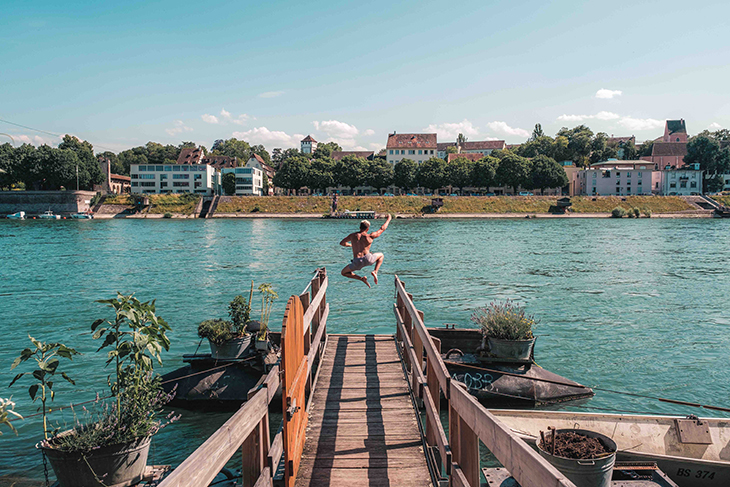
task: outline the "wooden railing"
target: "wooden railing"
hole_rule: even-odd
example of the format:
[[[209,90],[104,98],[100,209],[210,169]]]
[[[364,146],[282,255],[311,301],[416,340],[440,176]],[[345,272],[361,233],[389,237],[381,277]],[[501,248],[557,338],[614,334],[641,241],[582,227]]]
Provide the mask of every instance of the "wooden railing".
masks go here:
[[[273,481],[282,457],[288,462],[290,453],[285,451],[282,431],[278,432],[273,441],[269,441],[269,405],[279,389],[284,372],[277,364],[248,392],[248,401],[220,428],[214,433],[169,475],[161,482],[160,487],[207,487],[240,448],[242,463],[242,487],[273,487]],[[296,367],[306,360],[307,364],[306,382],[308,391],[312,390],[314,383],[312,377],[313,369],[315,374],[326,343],[326,322],[330,307],[326,301],[327,277],[325,269],[318,269],[302,294],[292,297],[299,300],[304,311],[301,322],[304,338],[304,357]]]
[[[576,487],[568,479],[503,424],[473,397],[461,382],[451,379],[440,353],[440,340],[430,336],[424,324],[424,314],[414,306],[411,294],[406,292],[404,283],[395,276],[396,298],[394,309],[397,324],[396,337],[400,345],[413,393],[422,404],[426,418],[425,440],[429,451],[437,451],[435,470],[438,477],[447,476],[451,486],[476,487],[480,485],[480,468],[479,445],[480,440],[523,487]],[[440,407],[442,394],[449,404],[449,434],[447,438],[440,419]]]

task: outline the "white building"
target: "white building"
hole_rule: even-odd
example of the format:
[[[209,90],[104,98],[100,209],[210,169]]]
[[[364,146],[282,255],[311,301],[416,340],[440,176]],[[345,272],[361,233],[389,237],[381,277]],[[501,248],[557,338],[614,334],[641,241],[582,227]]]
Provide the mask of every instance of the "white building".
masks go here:
[[[574,172],[574,186],[576,193],[580,195],[603,196],[618,196],[651,195],[654,191],[659,192],[659,186],[661,177],[659,171],[654,171],[652,165],[644,163],[631,166],[625,165],[617,167],[592,167]]]
[[[699,168],[699,164],[691,164],[679,169],[673,169],[668,164],[665,169],[661,173],[661,181],[660,186],[662,195],[677,195],[684,196],[702,193],[702,172]]]
[[[262,196],[263,192],[263,172],[259,169],[255,167],[250,167],[247,165],[246,167],[226,168],[222,169],[222,174],[231,173],[235,175],[236,186],[235,195],[238,196]]]
[[[409,159],[414,161],[419,164],[433,157],[437,157],[437,134],[426,134],[422,133],[414,134],[398,134],[394,133],[388,135],[388,139],[386,147],[386,158],[387,162],[394,164],[404,159]]]
[[[303,154],[313,154],[317,147],[318,142],[310,135],[309,135],[301,141],[301,147],[300,152]]]
[[[456,142],[442,143],[437,143],[437,157],[446,160],[448,154],[447,149],[449,147],[454,147],[457,154],[480,154],[482,157],[490,155],[495,150],[503,150],[506,148],[506,144],[504,140],[493,140],[491,141],[467,141],[458,146]]]
[[[218,192],[219,182],[219,174],[212,166],[205,164],[180,164],[148,165],[132,164],[130,168],[131,190],[133,194],[185,193],[191,193],[207,195],[213,195]]]

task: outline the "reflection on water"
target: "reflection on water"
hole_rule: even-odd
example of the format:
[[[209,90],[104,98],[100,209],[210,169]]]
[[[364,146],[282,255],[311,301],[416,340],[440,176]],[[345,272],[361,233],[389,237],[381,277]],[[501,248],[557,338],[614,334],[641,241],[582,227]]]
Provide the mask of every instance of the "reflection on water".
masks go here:
[[[431,327],[448,322],[468,326],[471,311],[496,299],[516,299],[541,318],[536,354],[540,366],[586,385],[727,406],[729,323],[727,297],[730,293],[730,222],[723,220],[476,220],[450,221],[395,220],[373,248],[386,254],[380,284],[369,291],[362,283],[346,280],[338,274],[351,258],[351,251],[337,245],[343,236],[356,229],[356,222],[329,220],[224,220],[0,221],[0,332],[0,382],[10,383],[9,365],[26,343],[28,333],[48,341],[62,341],[84,352],[68,370],[78,386],[58,385],[57,404],[82,401],[105,392],[107,371],[88,332],[91,322],[110,313],[94,300],[112,297],[116,291],[134,292],[142,299],[157,299],[158,312],[172,324],[172,349],[161,372],[182,366],[181,354],[194,352],[199,342],[195,329],[200,320],[224,316],[226,304],[237,294],[247,292],[251,280],[273,283],[280,296],[270,321],[280,324],[287,296],[301,292],[315,267],[325,266],[331,275],[329,331],[343,333],[393,333],[393,273],[400,275]],[[184,412],[181,421],[164,430],[153,443],[151,462],[177,464],[228,418],[228,414]],[[40,459],[33,446],[41,431],[37,417],[19,423],[20,436],[4,434],[0,451],[0,483],[5,483],[9,474],[42,478]],[[712,415],[717,413],[600,392],[584,407],[643,412]],[[14,386],[11,391],[23,415],[36,412],[23,388]],[[70,412],[53,417],[61,428],[74,420]]]

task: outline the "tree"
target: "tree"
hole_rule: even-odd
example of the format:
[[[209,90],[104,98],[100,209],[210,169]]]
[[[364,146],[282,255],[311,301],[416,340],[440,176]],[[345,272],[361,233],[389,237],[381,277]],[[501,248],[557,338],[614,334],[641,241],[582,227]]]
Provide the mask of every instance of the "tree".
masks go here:
[[[654,142],[653,140],[651,141],[646,141],[643,143],[641,145],[638,149],[638,154],[637,154],[639,158],[641,157],[650,156],[652,155]]]
[[[368,185],[367,176],[369,165],[369,161],[360,157],[352,156],[346,156],[336,163],[334,174],[335,183],[342,186],[348,187],[352,189],[358,186],[364,186]]]
[[[457,158],[446,164],[445,173],[446,181],[450,186],[462,189],[470,184],[472,180],[473,163],[464,157],[457,157]]]
[[[529,140],[530,141],[534,141],[538,139],[539,138],[544,137],[544,133],[540,123],[536,123],[531,136]]]
[[[629,140],[619,148],[623,150],[623,154],[622,158],[625,160],[638,160],[638,152],[636,147],[633,141]]]
[[[718,192],[722,190],[724,186],[724,177],[720,174],[713,174],[705,177],[704,184],[704,192],[709,193],[713,193]]]
[[[236,157],[245,162],[250,158],[252,152],[251,147],[247,142],[234,138],[225,140],[223,139],[219,139],[215,141],[211,149],[211,153],[214,155],[219,155],[231,157]]]
[[[251,146],[250,151],[251,149],[251,155],[256,154],[262,158],[266,164],[271,165],[271,160],[270,156],[268,152],[263,145],[255,145]],[[248,161],[246,160],[244,164]]]
[[[86,189],[91,190],[95,184],[101,184],[104,180],[104,176],[101,172],[100,166],[97,159],[94,155],[93,146],[87,141],[81,141],[76,137],[69,135],[65,135],[59,147],[60,150],[70,150],[76,154],[78,161],[78,173],[79,189]],[[69,187],[76,188],[75,184]],[[69,157],[64,157],[67,162]]]
[[[553,159],[540,154],[532,160],[530,189],[540,189],[542,194],[546,188],[562,188],[568,184],[568,179],[564,168]]]
[[[300,155],[299,149],[294,148],[290,148],[292,149],[287,149],[283,151],[275,152],[272,161],[274,168],[279,168],[284,161],[292,157]]]
[[[467,138],[461,133],[459,133],[456,139],[456,144],[459,146],[463,145],[466,141],[467,143]]]
[[[331,157],[333,151],[342,151],[342,148],[335,142],[328,142],[326,143],[318,143],[317,147],[313,153],[313,157],[317,159],[324,157]]]
[[[393,184],[394,172],[393,166],[384,159],[376,156],[372,161],[369,161],[367,172],[367,184],[378,190],[382,188],[386,188],[392,184]]]
[[[110,163],[110,172],[114,174],[129,175],[129,173],[124,173],[125,169],[123,165],[119,160],[118,156],[114,153],[110,151],[107,151],[97,154],[97,159],[107,159]]]
[[[327,188],[335,185],[334,173],[336,165],[334,160],[328,157],[322,157],[324,158],[315,159],[310,162],[307,174],[307,182],[306,186],[312,189],[317,189],[325,192]]]
[[[231,172],[227,172],[222,175],[221,182],[224,191],[226,195],[234,195],[236,190],[236,179],[235,174]]]
[[[262,172],[262,195],[264,196],[268,196],[269,194],[269,189],[270,187],[268,177],[266,172]]]
[[[523,157],[508,152],[505,156],[500,159],[496,174],[496,179],[500,185],[509,186],[513,187],[513,192],[517,193],[517,187],[521,186],[525,187],[531,184],[530,173],[531,164],[529,160]]]
[[[305,157],[301,156],[292,157],[286,160],[275,174],[273,182],[275,186],[286,189],[293,190],[298,190],[307,185],[308,169],[309,162]]]
[[[171,164],[176,162],[182,149],[172,145],[164,145],[149,141],[145,147],[147,152],[146,155],[150,164]]]
[[[548,136],[538,136],[540,137],[533,138],[518,147],[515,151],[515,153],[523,157],[531,158],[541,154],[550,157],[552,157],[556,149],[554,140]]]
[[[0,189],[11,189],[11,186],[16,182],[13,177],[14,167],[14,161],[15,155],[13,146],[9,143],[0,144]]]
[[[417,180],[418,166],[416,162],[410,159],[402,159],[401,161],[395,163],[393,170],[394,171],[393,178],[394,185],[406,192],[417,186]]]
[[[446,154],[454,154],[458,153],[458,150],[456,146],[450,145],[446,147]]]
[[[589,159],[592,164],[597,162],[606,161],[611,158],[615,158],[617,156],[617,152],[615,148],[608,146],[608,135],[602,132],[595,135],[595,136],[591,142],[591,153]]]
[[[568,142],[567,146],[569,158],[568,159],[573,161],[579,167],[586,165],[587,159],[591,152],[591,146],[593,137],[593,133],[586,125],[580,125],[572,129],[563,127],[557,134],[558,137],[566,137]]]
[[[472,178],[471,185],[480,188],[488,188],[496,185],[495,177],[497,168],[499,164],[499,160],[491,156],[487,156],[475,162],[472,171]]]
[[[432,157],[424,162],[419,166],[417,180],[422,187],[435,191],[440,188],[446,186],[446,162],[442,159],[436,157]]]
[[[730,155],[727,149],[721,150],[718,141],[711,137],[703,135],[699,135],[689,139],[687,143],[687,153],[683,161],[688,164],[699,163],[700,169],[709,174],[727,173],[730,169]]]

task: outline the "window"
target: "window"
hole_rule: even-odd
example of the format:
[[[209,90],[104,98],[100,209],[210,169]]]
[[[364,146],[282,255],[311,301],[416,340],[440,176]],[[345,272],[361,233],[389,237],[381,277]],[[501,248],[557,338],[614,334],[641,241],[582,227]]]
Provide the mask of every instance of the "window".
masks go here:
[[[173,179],[189,179],[190,174],[173,174]]]
[[[676,142],[680,142],[680,138],[678,136],[676,139]]]
[[[408,154],[411,155],[415,155],[415,150],[408,150]]]
[[[627,178],[630,178],[631,176],[631,172],[627,172]]]
[[[642,176],[642,172],[638,172],[637,174],[638,178],[641,178]]]
[[[167,171],[168,172],[172,170],[171,166],[164,166],[164,171]]]
[[[147,166],[141,166],[143,165],[139,166],[139,171],[147,171]]]
[[[181,166],[173,166],[173,171],[177,171],[177,172],[181,171]]]
[[[202,182],[197,182],[197,180],[194,184],[194,187],[197,188],[202,186]]]
[[[189,171],[190,167],[188,166],[182,166],[182,171],[185,172]]]
[[[168,179],[167,174],[160,174],[160,180],[166,180]]]
[[[642,180],[638,180],[638,183],[637,183],[640,187],[642,184]]]
[[[173,182],[173,186],[176,187],[189,187],[189,183],[187,182]]]
[[[138,174],[134,174],[134,173],[130,175],[131,179],[138,179]]]
[[[676,188],[676,182],[671,182],[670,184],[670,188]]]
[[[596,181],[595,178],[592,182],[594,187],[596,186]]]
[[[389,154],[392,155],[393,155],[393,150],[389,150]]]
[[[160,185],[162,187],[167,187],[168,185],[168,183],[166,182],[161,182]]]
[[[616,189],[616,193],[619,194],[620,192],[620,187],[617,186]]]
[[[597,173],[595,172],[594,173],[593,171],[592,176],[594,180],[597,176]]]
[[[681,181],[680,183],[680,187],[683,188],[687,188],[687,181]]]
[[[139,175],[139,179],[155,179],[155,175],[153,174],[146,174],[142,175]]]
[[[200,180],[202,179],[202,175],[200,174],[195,174],[194,177],[195,180]]]
[[[697,185],[696,181],[692,181],[690,184],[691,189],[692,188],[696,188],[697,186]]]
[[[135,181],[132,181],[131,184],[132,187],[137,187],[139,186],[139,182]]]
[[[145,187],[154,187],[156,183],[153,181],[151,182],[140,182],[140,186]]]
[[[156,166],[155,169],[157,171],[163,171],[163,166]]]
[[[418,154],[421,155],[422,155],[422,150],[418,150]]]

